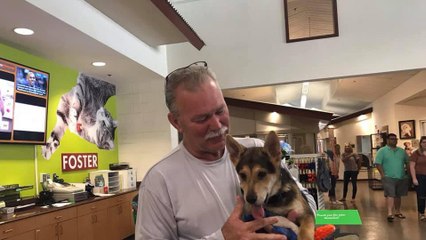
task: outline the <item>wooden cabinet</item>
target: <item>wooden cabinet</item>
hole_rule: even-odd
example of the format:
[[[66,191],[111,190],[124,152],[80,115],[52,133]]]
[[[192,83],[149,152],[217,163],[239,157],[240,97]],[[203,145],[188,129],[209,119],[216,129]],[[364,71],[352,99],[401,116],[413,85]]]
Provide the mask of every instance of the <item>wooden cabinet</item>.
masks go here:
[[[4,239],[5,240],[35,240],[35,234],[34,230],[31,230],[29,231],[15,235],[10,237],[2,238],[2,240]]]
[[[133,234],[134,232],[134,224],[132,214],[132,208],[131,203],[132,199],[135,194],[128,193],[128,194],[118,196],[114,197],[109,200],[108,217],[110,233],[110,239],[115,240],[123,239]]]
[[[36,225],[35,234],[37,240],[72,240],[76,239],[77,231],[77,218],[76,220],[77,213],[76,208],[69,208],[62,210],[56,211],[35,217]]]
[[[54,224],[47,225],[40,227],[35,230],[35,239],[38,240],[74,240],[76,239],[77,231],[77,221],[74,217],[74,219],[71,219]]]
[[[0,225],[0,239],[3,240],[5,239],[10,240],[19,240],[23,239],[27,240],[31,240],[35,239],[35,237],[33,227],[35,223],[35,219],[33,218],[27,218],[29,219],[24,219],[20,221],[17,221],[5,224],[4,225]]]
[[[78,240],[94,240],[98,239],[100,240],[109,239],[108,229],[107,214],[107,208],[108,206],[107,201],[99,201],[77,207],[78,219]]]
[[[134,224],[132,214],[131,202],[133,198],[138,192],[135,191],[125,193],[110,197],[100,198],[93,200],[79,203],[74,206],[68,206],[63,209],[54,209],[22,214],[28,216],[17,216],[23,219],[18,220],[14,220],[4,223],[0,223],[0,240],[97,240],[121,240],[133,234],[134,232]]]

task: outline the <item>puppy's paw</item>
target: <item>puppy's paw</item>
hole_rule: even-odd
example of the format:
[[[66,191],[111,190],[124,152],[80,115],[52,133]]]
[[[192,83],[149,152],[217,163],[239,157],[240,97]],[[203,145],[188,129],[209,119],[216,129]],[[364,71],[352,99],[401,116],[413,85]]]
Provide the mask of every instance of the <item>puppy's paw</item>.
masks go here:
[[[314,218],[312,217],[304,217],[306,218],[302,219],[301,224],[299,228],[298,240],[314,240],[315,232],[315,227]]]
[[[301,231],[298,235],[297,239],[300,240],[314,240],[314,233],[312,232],[313,233],[309,233],[302,231]]]
[[[299,227],[294,223],[287,218],[286,217],[278,216],[274,216],[277,217],[279,221],[275,224],[273,225],[276,226],[288,228],[292,230],[296,233],[300,232],[299,231]]]

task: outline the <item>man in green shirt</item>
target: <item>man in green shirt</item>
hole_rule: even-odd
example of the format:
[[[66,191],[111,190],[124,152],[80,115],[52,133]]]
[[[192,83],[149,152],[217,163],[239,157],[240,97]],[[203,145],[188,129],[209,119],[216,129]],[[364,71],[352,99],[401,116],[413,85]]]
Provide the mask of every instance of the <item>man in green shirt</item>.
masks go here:
[[[406,172],[409,160],[409,158],[404,149],[396,146],[397,142],[396,134],[390,133],[387,138],[387,145],[379,150],[376,155],[375,164],[381,175],[384,191],[384,195],[386,199],[388,215],[387,220],[392,223],[395,217],[403,219],[406,217],[400,212],[401,202],[401,196],[406,196],[408,191],[408,176]]]

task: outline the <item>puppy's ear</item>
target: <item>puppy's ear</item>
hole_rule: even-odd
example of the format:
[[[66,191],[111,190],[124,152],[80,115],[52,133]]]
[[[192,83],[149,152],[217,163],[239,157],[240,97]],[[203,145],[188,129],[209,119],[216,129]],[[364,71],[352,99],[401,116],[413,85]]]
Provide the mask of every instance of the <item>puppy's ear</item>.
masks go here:
[[[226,146],[230,156],[230,158],[235,167],[238,163],[240,159],[240,155],[242,152],[244,147],[237,142],[232,136],[228,134],[226,137]]]
[[[274,131],[270,131],[272,132],[269,132],[266,138],[265,144],[264,145],[264,149],[277,161],[281,161],[281,148],[278,136]]]

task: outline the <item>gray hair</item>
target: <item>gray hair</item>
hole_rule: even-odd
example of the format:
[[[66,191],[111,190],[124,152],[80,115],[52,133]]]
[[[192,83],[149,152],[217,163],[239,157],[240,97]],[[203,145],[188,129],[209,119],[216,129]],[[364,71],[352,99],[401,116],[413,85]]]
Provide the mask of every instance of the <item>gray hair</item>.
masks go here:
[[[185,68],[178,69],[173,72],[166,77],[165,88],[165,94],[166,104],[168,108],[171,113],[177,116],[178,114],[178,110],[176,106],[176,90],[179,86],[183,85],[184,89],[192,92],[197,90],[199,86],[203,83],[207,81],[211,78],[216,84],[219,87],[215,74],[206,66],[202,66],[193,64]]]

